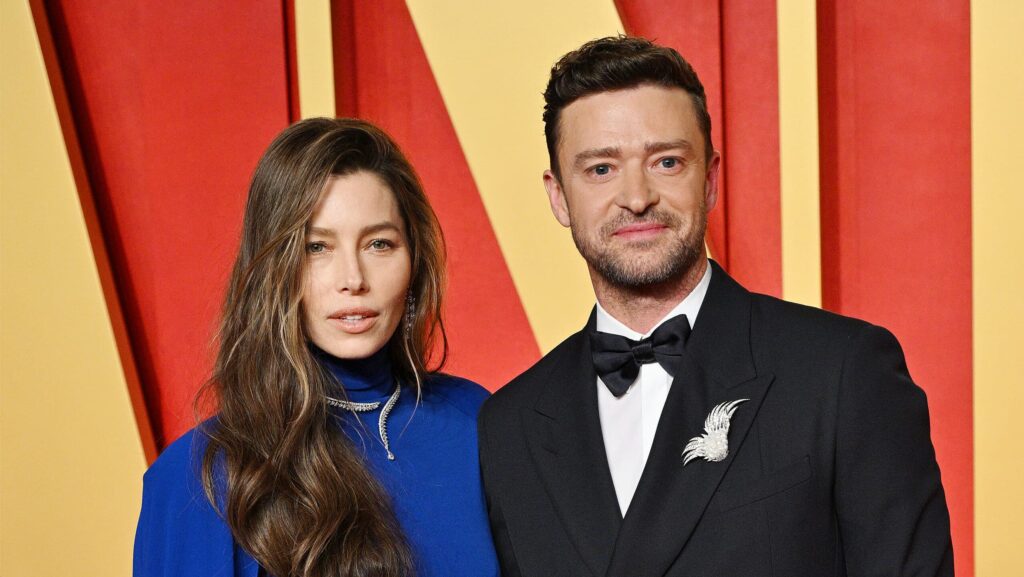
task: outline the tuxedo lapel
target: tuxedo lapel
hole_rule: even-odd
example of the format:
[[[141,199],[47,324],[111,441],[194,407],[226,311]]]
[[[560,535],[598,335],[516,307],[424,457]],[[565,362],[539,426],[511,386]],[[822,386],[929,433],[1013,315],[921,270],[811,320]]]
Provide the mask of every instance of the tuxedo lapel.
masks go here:
[[[523,420],[530,452],[538,472],[553,503],[560,521],[593,575],[599,577],[605,574],[622,520],[607,462],[597,405],[596,377],[590,352],[588,332],[595,321],[592,314],[587,329],[569,338],[548,378],[547,391],[532,409],[524,409]]]
[[[745,438],[773,378],[772,374],[757,374],[750,348],[750,296],[715,264],[711,284],[686,347],[681,368],[675,377],[662,413],[648,460],[627,514],[622,524],[607,573],[608,577],[651,577],[664,575],[688,541]],[[715,405],[739,399],[750,399],[738,406],[732,418],[728,439],[728,456],[720,463],[697,459],[683,466],[682,452],[688,440],[703,433],[705,419]]]

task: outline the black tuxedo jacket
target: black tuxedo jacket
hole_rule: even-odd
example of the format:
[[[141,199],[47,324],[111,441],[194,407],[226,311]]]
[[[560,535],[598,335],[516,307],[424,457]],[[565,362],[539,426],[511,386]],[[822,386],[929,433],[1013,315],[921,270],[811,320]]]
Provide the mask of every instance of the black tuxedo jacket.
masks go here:
[[[928,576],[953,574],[948,512],[931,441],[925,395],[910,379],[898,341],[884,328],[746,291],[713,262],[712,280],[663,410],[646,466],[625,518],[620,514],[602,440],[588,333],[595,319],[486,401],[479,420],[481,463],[493,534],[505,577],[806,576]],[[706,415],[716,404],[743,398],[731,421],[728,458],[718,463],[697,459],[683,467],[681,452],[689,439],[702,433]]]

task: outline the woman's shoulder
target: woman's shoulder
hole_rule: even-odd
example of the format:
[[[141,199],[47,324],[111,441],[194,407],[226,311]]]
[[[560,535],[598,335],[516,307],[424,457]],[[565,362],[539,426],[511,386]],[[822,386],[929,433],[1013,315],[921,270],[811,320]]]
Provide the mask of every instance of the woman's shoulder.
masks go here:
[[[185,508],[204,515],[216,513],[206,495],[202,472],[205,455],[210,441],[209,433],[216,424],[216,418],[201,423],[178,438],[165,448],[143,476],[143,498],[161,506]],[[226,493],[226,480],[222,465],[222,459],[216,459],[212,472],[213,489],[219,500]]]
[[[213,421],[207,421],[189,430],[165,448],[145,473],[144,479],[146,483],[161,483],[168,482],[179,486],[183,480],[189,480],[198,481],[201,464],[209,439],[206,432]]]
[[[482,386],[466,378],[441,373],[437,373],[430,376],[425,383],[426,394],[436,396],[472,418],[476,418],[484,401],[490,396],[490,392]]]
[[[187,432],[165,448],[144,475],[142,506],[135,539],[134,558],[134,575],[170,575],[196,576],[213,574],[255,576],[259,569],[254,560],[236,546],[229,528],[207,497],[203,485],[201,471],[204,454],[209,443],[206,422]],[[217,492],[222,493],[221,472],[215,471]]]

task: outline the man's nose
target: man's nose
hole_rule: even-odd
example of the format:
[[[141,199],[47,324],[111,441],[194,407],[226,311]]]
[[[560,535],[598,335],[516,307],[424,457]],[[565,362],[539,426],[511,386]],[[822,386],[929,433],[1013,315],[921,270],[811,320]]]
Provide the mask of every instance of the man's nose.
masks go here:
[[[652,185],[645,171],[639,170],[628,170],[616,199],[619,206],[635,214],[640,214],[659,201],[660,197],[657,191]]]

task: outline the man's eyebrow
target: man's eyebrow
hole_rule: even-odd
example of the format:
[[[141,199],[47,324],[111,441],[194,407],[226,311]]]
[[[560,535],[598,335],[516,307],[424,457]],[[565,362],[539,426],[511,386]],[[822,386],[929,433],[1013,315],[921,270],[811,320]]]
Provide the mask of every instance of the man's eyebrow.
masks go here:
[[[621,151],[619,147],[605,147],[585,150],[575,155],[573,165],[578,168],[587,161],[596,158],[606,158],[619,156]]]
[[[684,149],[692,152],[694,149],[693,145],[688,141],[684,139],[678,139],[673,141],[661,142],[651,142],[645,144],[645,152],[648,154],[652,154],[674,149]]]
[[[621,155],[621,149],[618,147],[605,147],[585,150],[577,154],[574,158],[573,165],[578,168],[589,160],[597,158],[615,158]],[[650,142],[645,144],[645,154],[651,154],[676,149],[683,149],[689,151],[695,150],[694,146],[687,140],[683,139],[658,142]]]

